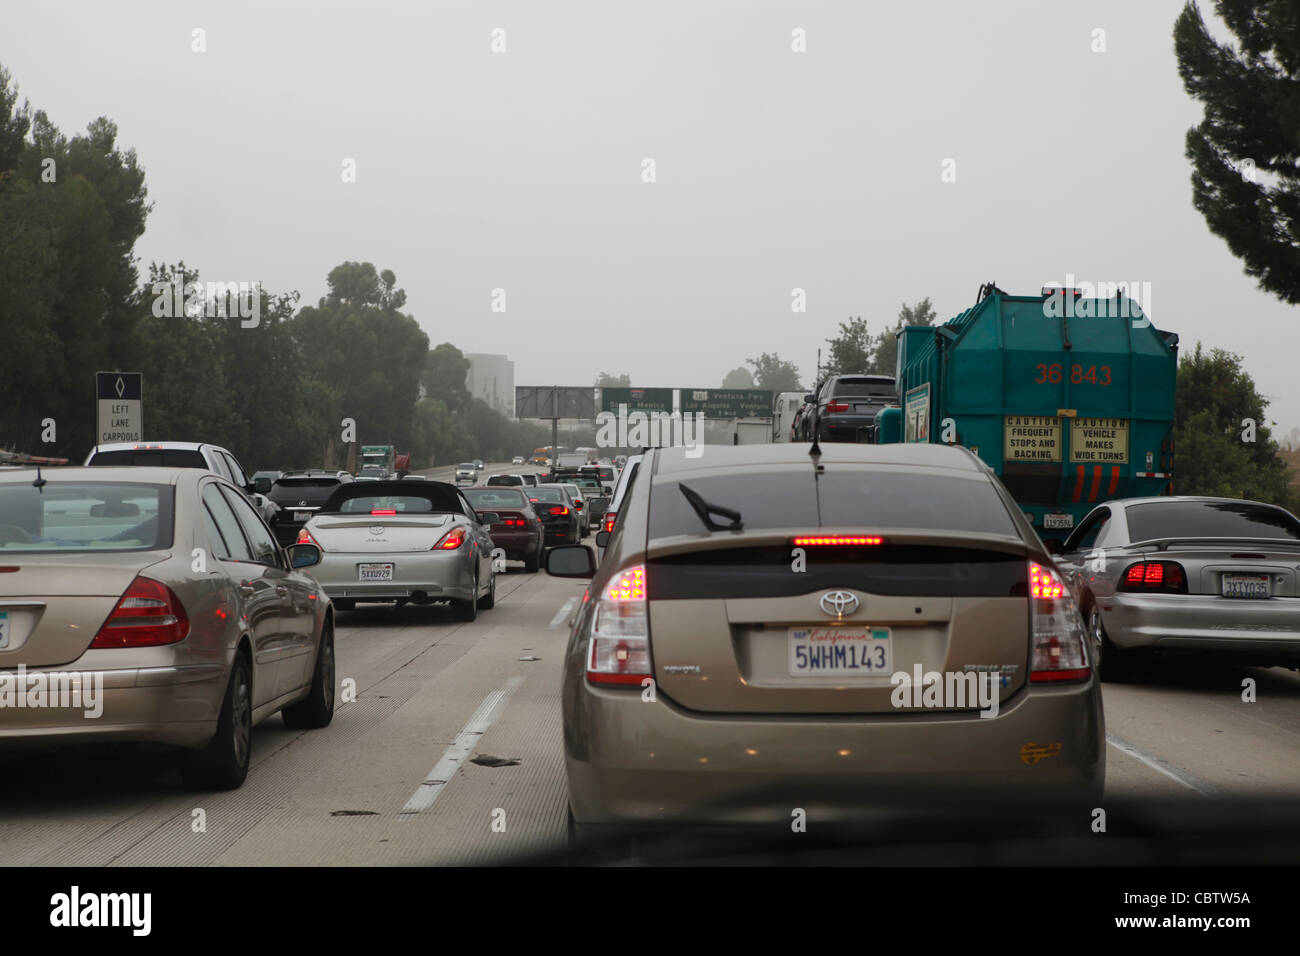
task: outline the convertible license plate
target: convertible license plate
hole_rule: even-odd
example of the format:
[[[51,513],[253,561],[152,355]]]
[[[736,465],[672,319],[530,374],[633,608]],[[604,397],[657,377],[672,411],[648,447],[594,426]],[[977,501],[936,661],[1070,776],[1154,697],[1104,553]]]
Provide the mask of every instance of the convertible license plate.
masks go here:
[[[1043,515],[1044,529],[1069,529],[1073,527],[1074,522],[1073,515],[1069,514],[1053,513],[1047,513]]]
[[[788,633],[788,662],[790,676],[886,676],[893,671],[892,636],[889,627],[813,627],[809,628],[789,628]]]
[[[369,563],[358,565],[358,581],[363,582],[392,582],[394,573],[394,565],[390,563]]]
[[[312,512],[308,511],[298,511],[294,513],[294,520],[298,522],[304,522],[310,519]]]
[[[1224,574],[1222,580],[1222,596],[1230,598],[1271,598],[1270,577],[1265,575]]]

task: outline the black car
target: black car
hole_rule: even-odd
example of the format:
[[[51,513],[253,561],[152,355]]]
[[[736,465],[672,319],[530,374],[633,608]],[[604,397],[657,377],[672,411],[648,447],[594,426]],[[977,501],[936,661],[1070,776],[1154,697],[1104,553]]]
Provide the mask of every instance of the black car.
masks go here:
[[[817,395],[813,420],[814,434],[819,442],[875,442],[875,416],[885,406],[898,404],[898,395],[894,378],[890,376],[861,374],[833,376],[825,382]]]
[[[281,545],[291,544],[296,541],[301,528],[320,508],[340,485],[354,480],[345,472],[321,469],[287,472],[273,484],[267,496],[279,509],[271,520],[272,529]]]
[[[546,547],[564,544],[575,544],[581,541],[581,514],[571,507],[567,495],[558,487],[543,485],[536,488],[524,488],[534,511],[541,520],[545,529],[544,542]]]

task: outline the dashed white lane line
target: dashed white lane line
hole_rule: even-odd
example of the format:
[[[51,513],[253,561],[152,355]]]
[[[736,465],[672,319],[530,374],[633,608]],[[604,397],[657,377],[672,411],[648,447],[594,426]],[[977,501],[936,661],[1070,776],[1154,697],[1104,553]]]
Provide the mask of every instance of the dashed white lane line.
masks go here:
[[[1204,796],[1211,797],[1216,795],[1212,787],[1174,769],[1162,760],[1111,734],[1107,734],[1107,743],[1113,747],[1184,786]]]
[[[577,597],[571,597],[561,607],[548,625],[547,630],[554,630],[558,629],[562,622],[567,620],[573,606],[577,600]]]
[[[488,694],[401,810],[397,819],[409,819],[432,806],[466,758],[474,751],[482,737],[500,715],[512,694],[523,681],[523,677],[511,677],[505,686]]]

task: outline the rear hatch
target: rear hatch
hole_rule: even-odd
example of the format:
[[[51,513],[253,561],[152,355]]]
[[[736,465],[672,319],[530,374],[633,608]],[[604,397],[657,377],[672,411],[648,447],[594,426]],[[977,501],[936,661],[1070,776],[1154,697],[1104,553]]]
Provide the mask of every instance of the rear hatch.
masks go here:
[[[303,522],[320,509],[341,482],[337,477],[322,476],[318,477],[298,477],[282,478],[274,484],[268,496],[281,510],[277,517],[282,522]]]
[[[741,512],[745,530],[707,532],[674,481],[657,475],[653,486],[645,577],[654,672],[661,691],[684,708],[714,713],[847,714],[909,714],[921,708],[919,699],[897,704],[895,674],[906,673],[919,685],[934,671],[954,687],[975,688],[970,674],[995,674],[1002,701],[1026,683],[1030,642],[1027,549],[989,480],[982,475],[925,474],[881,467],[830,470],[816,483],[809,466],[794,471],[683,478],[683,482],[708,502]],[[976,694],[962,711],[978,710]],[[843,542],[853,536],[878,540]]]

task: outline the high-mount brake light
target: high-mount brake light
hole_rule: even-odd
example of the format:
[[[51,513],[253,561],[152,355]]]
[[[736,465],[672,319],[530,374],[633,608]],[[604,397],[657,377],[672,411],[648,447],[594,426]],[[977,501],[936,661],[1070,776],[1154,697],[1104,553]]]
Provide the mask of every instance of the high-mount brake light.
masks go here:
[[[393,509],[375,509],[370,512],[371,515],[380,516],[394,516],[398,513]]]
[[[815,546],[876,546],[884,544],[884,538],[877,536],[847,535],[817,535],[815,536],[796,536],[793,540],[793,544],[800,547]]]

